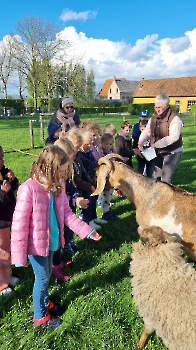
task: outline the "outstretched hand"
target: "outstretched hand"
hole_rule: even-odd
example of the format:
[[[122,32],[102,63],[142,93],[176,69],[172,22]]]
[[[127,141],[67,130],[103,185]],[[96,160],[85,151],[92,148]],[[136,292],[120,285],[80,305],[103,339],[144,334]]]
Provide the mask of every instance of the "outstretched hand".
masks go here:
[[[91,239],[95,241],[98,241],[103,237],[99,235],[98,232],[95,231],[94,230],[90,236],[90,240]]]

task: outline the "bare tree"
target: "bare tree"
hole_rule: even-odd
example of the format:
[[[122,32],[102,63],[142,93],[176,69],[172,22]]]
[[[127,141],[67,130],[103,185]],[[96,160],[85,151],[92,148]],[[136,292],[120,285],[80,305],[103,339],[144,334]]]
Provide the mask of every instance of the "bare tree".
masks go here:
[[[3,39],[3,40],[0,44],[0,80],[2,81],[4,88],[5,99],[7,99],[7,88],[8,80],[9,80],[13,69],[12,65],[14,57],[14,48],[15,50],[14,43],[14,37],[10,35],[6,35]]]

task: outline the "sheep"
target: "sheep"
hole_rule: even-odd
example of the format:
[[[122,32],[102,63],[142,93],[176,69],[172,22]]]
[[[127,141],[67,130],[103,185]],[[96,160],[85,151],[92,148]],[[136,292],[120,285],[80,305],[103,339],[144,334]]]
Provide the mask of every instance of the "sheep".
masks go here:
[[[132,260],[129,271],[132,276],[131,282],[132,286],[133,301],[139,310],[139,315],[143,318],[145,326],[142,336],[137,345],[137,349],[143,349],[148,336],[155,328],[157,335],[161,337],[165,345],[171,350],[196,350],[196,313],[195,309],[196,303],[196,272],[192,264],[186,262],[182,256],[182,245],[176,241],[176,237],[170,236],[158,226],[151,226],[139,225],[138,230],[140,237],[139,242],[133,244],[134,250],[131,255]]]
[[[182,243],[185,251],[192,259],[196,260],[196,235],[195,231],[196,227],[196,194],[189,193],[171,185],[145,177],[121,162],[109,160],[112,157],[124,159],[118,155],[111,154],[104,157],[100,158],[95,169],[95,173],[97,178],[97,187],[93,195],[97,195],[101,193],[106,185],[111,187],[118,188],[134,205],[136,209],[136,220],[138,225],[145,224],[150,226],[154,225],[160,227],[169,234],[176,236],[178,241]]]

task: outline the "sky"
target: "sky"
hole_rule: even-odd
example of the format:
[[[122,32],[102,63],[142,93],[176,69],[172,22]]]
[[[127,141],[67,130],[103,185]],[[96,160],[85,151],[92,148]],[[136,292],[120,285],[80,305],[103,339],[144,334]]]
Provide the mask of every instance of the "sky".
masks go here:
[[[88,69],[93,68],[97,90],[101,89],[106,79],[110,79],[114,76],[131,80],[151,79],[173,77],[191,76],[196,75],[196,0],[178,0],[178,2],[172,0],[158,1],[152,0],[148,1],[144,0],[136,1],[131,0],[117,1],[103,1],[95,2],[87,0],[64,1],[36,0],[31,2],[10,0],[7,4],[5,1],[1,5],[0,42],[8,34],[16,32],[15,26],[18,21],[28,14],[34,15],[38,17],[44,17],[46,21],[51,21],[59,27],[59,33],[60,37],[69,41],[70,47],[65,49],[65,56],[67,61],[75,59]],[[9,84],[8,89],[8,94],[16,93],[16,87]]]

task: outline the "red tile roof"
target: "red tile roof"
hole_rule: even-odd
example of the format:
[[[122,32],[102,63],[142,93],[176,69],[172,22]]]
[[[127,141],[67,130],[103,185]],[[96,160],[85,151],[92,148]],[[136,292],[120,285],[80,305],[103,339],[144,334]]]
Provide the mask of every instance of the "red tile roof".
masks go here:
[[[191,77],[170,78],[158,79],[146,79],[148,80],[142,79],[140,82],[133,95],[133,97],[155,97],[160,93],[164,93],[170,97],[174,96],[175,97],[196,96],[196,76]]]
[[[113,79],[107,79],[104,84],[99,94],[101,96],[108,96],[108,91],[113,81]],[[126,80],[123,78],[116,78],[116,80]]]

